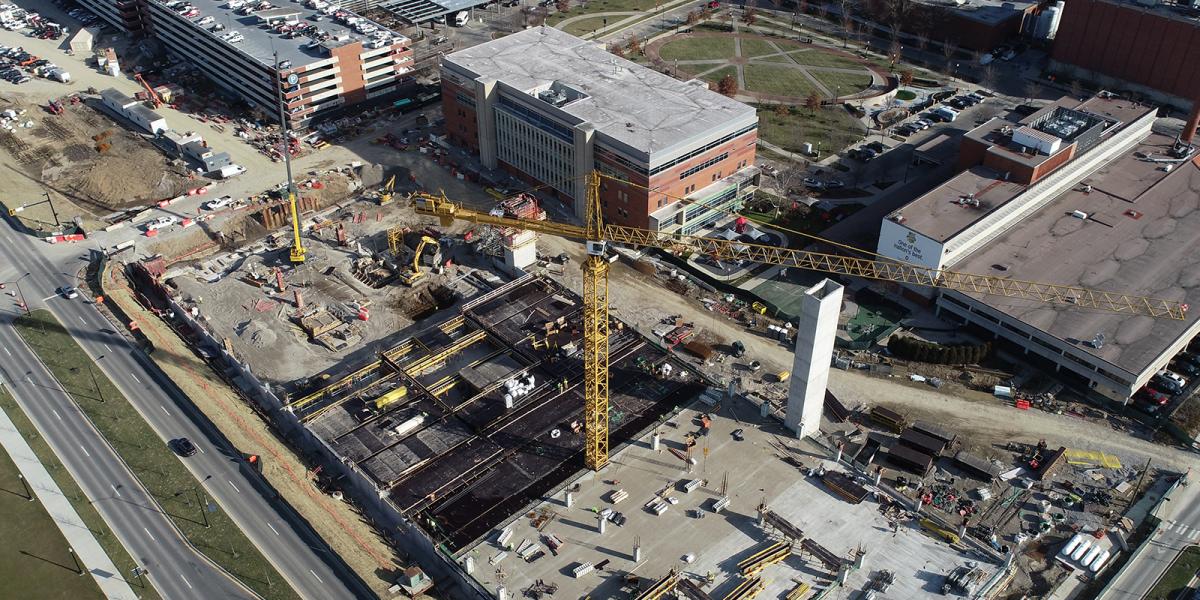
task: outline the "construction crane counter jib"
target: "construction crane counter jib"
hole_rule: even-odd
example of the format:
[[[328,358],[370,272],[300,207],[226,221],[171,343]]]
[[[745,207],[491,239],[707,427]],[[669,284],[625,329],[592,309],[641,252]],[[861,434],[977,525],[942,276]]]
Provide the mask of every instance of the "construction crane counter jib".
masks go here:
[[[584,241],[589,255],[583,265],[584,278],[585,464],[596,471],[608,463],[608,345],[607,262],[603,257],[610,243],[637,248],[655,248],[681,255],[694,253],[725,261],[746,261],[806,269],[824,273],[1013,298],[1081,309],[1091,309],[1138,316],[1184,320],[1188,306],[1177,301],[1063,285],[1018,280],[936,269],[879,258],[863,258],[705,237],[661,232],[603,223],[599,195],[600,174],[592,171],[587,180],[587,208],[584,226],[506,216],[497,212],[476,211],[450,201],[444,194],[414,193],[411,197],[417,213],[437,217],[444,227],[458,221],[526,230]]]

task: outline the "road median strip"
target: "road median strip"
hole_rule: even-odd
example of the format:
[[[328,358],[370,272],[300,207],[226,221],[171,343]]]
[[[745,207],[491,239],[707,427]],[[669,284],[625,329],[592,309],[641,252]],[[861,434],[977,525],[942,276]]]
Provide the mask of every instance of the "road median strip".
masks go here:
[[[295,593],[214,499],[208,498],[199,483],[159,437],[136,409],[81,348],[53,315],[45,311],[34,311],[31,315],[19,318],[15,323],[19,333],[153,497],[189,543],[219,566],[262,597],[271,600],[296,599]]]

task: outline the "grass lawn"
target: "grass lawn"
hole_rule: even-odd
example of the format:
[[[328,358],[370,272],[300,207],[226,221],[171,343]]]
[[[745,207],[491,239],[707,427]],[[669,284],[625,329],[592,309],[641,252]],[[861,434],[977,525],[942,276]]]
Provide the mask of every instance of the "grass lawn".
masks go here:
[[[18,331],[120,455],[193,545],[260,595],[270,600],[294,599],[298,597],[224,511],[209,512],[203,509],[212,499],[206,497],[198,482],[108,378],[92,365],[91,359],[76,343],[52,314],[42,310],[15,321]]]
[[[727,75],[732,75],[736,78],[737,70],[735,66],[729,65],[715,70],[700,77],[705,81],[712,82],[718,82]]]
[[[584,4],[575,0],[571,0],[568,12],[560,12],[552,6],[552,12],[546,19],[546,25],[553,25],[568,18],[581,15],[603,12],[625,12],[652,11],[659,4],[654,0],[592,0]],[[610,18],[611,23],[628,17],[626,16],[615,16]]]
[[[832,152],[836,152],[861,138],[865,132],[861,124],[840,107],[828,107],[820,109],[813,115],[807,108],[797,107],[791,112],[783,116],[777,115],[772,106],[765,106],[758,111],[759,121],[759,134],[762,139],[790,151],[799,152],[804,142],[808,142],[819,148],[822,158]]]
[[[724,37],[703,37],[674,40],[667,43],[660,50],[660,55],[665,60],[708,60],[732,58],[734,54],[733,38]]]
[[[159,596],[156,591],[145,578],[139,580],[129,575],[137,565],[67,470],[12,396],[5,389],[0,389],[0,405],[68,500],[114,564],[143,600],[158,600]],[[4,504],[8,496],[0,492],[0,514],[15,514]],[[0,485],[5,490],[16,489],[5,483]],[[0,532],[4,532],[4,519],[0,519]],[[12,561],[1,558],[6,566]],[[6,539],[18,539],[4,534]]]
[[[774,94],[786,95],[798,98],[805,98],[817,88],[809,81],[799,69],[765,64],[750,64],[745,66],[744,73],[746,88],[750,91]]]
[[[1188,584],[1195,573],[1200,570],[1200,546],[1191,546],[1182,551],[1159,581],[1145,597],[1145,600],[1171,600],[1178,597],[1183,588]]]
[[[810,70],[810,74],[824,85],[831,93],[839,96],[846,96],[866,89],[872,83],[872,77],[864,71],[857,73],[848,73],[833,71],[826,71]]]
[[[789,53],[796,61],[804,65],[843,68],[850,68],[859,69],[864,68],[862,63],[848,56],[820,50],[813,48]]]
[[[788,48],[779,49],[774,46],[765,40],[752,38],[742,38],[740,41],[742,57],[749,58],[771,54],[776,54],[782,51],[786,51]]]
[[[0,539],[6,540],[0,547],[0,581],[3,581],[4,596],[10,598],[62,599],[100,599],[104,597],[94,579],[89,573],[79,577],[75,561],[68,550],[68,544],[40,501],[29,502],[23,485],[17,476],[19,472],[9,456],[0,448],[0,525]]]
[[[603,27],[605,22],[606,17],[589,17],[567,24],[562,30],[573,35],[580,36],[590,33]],[[615,23],[627,17],[614,16],[609,18],[611,23]]]

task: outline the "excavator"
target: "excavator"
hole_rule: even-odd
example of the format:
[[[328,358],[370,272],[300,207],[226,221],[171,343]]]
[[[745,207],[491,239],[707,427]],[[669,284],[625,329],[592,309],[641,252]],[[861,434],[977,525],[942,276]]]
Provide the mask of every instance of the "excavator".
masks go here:
[[[396,179],[396,175],[394,173],[387,181],[381,191],[378,200],[380,206],[385,206],[389,204],[393,201],[393,197]]]
[[[609,462],[609,352],[608,261],[605,257],[609,244],[621,244],[633,248],[655,248],[680,255],[693,253],[726,261],[744,261],[800,268],[825,273],[1008,297],[1062,306],[1160,318],[1186,319],[1187,306],[1175,301],[1068,286],[933,269],[880,257],[864,258],[674,233],[665,233],[603,222],[599,189],[602,176],[627,185],[624,181],[592,171],[587,177],[584,225],[578,225],[511,217],[473,210],[448,200],[443,191],[439,196],[419,191],[411,196],[416,213],[437,217],[444,227],[457,221],[528,230],[583,241],[588,255],[583,264],[583,327],[585,466],[599,472]]]
[[[435,264],[440,260],[440,245],[435,239],[427,235],[422,235],[420,240],[413,253],[411,266],[411,270],[407,272],[401,272],[398,276],[400,282],[407,286],[413,286],[424,277],[425,272],[422,268],[421,263],[421,259],[425,254],[426,250],[432,247]]]
[[[163,105],[163,101],[155,91],[141,75],[140,73],[135,73],[135,79],[145,88],[147,96],[146,101],[152,104],[155,109],[159,108]]]

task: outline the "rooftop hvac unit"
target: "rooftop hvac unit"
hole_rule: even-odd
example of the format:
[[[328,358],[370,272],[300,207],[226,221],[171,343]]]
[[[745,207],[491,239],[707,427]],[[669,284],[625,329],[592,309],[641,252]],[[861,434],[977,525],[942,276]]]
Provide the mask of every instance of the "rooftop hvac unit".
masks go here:
[[[1083,220],[1087,220],[1089,216],[1088,214],[1082,211],[1077,210],[1073,210],[1070,216]]]
[[[571,570],[575,578],[579,578],[593,571],[595,566],[589,562],[583,562]]]
[[[695,490],[699,488],[702,482],[700,479],[692,479],[683,485],[683,489],[686,493],[690,493]]]

